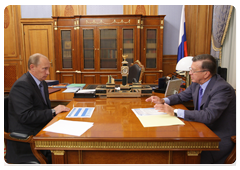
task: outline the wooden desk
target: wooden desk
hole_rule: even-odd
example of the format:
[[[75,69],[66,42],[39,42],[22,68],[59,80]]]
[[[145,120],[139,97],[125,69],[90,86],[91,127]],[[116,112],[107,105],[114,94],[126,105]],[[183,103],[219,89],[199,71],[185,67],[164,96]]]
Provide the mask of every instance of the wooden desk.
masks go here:
[[[185,125],[181,125],[158,127],[144,128],[131,109],[134,108],[138,108],[153,107],[153,104],[145,102],[146,97],[140,98],[91,98],[73,99],[68,105],[71,109],[73,106],[92,107],[96,107],[91,118],[77,118],[73,119],[65,118],[68,112],[58,114],[47,126],[61,119],[91,122],[94,122],[94,126],[79,137],[69,135],[53,133],[44,131],[40,131],[34,138],[36,150],[52,150],[52,163],[80,164],[78,163],[91,164],[161,164],[200,163],[200,153],[204,150],[219,150],[218,146],[220,138],[216,135],[208,128],[204,124],[195,122],[184,121]],[[183,105],[175,105],[174,108],[179,108],[186,109]]]

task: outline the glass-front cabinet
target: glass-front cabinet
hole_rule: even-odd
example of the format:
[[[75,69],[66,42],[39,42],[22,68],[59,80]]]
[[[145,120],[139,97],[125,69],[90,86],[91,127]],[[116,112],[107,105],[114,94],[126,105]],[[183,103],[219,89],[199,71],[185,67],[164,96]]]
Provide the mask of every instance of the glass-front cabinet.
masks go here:
[[[83,57],[84,69],[95,69],[95,65],[94,60],[95,62],[94,44],[94,30],[92,29],[84,29],[83,32]]]
[[[130,64],[134,62],[134,51],[135,43],[136,43],[134,39],[134,29],[123,29],[123,55],[128,55],[128,56],[126,60],[128,61],[128,65],[130,66]]]
[[[61,41],[62,49],[61,47],[62,51],[62,68],[65,69],[69,68],[70,70],[72,67],[72,47],[71,34],[71,30],[61,30]]]
[[[100,69],[117,69],[117,60],[118,56],[117,43],[117,29],[100,29]]]
[[[97,15],[99,16],[77,15],[79,16],[67,17],[53,17],[54,38],[56,63],[56,78],[62,83],[82,83],[91,84],[95,83],[104,84],[107,82],[108,75],[112,75],[113,78],[121,79],[122,54],[128,56],[127,60],[129,66],[137,60],[138,60],[145,66],[145,72],[142,78],[142,83],[152,83],[162,76],[160,73],[162,68],[162,42],[163,34],[164,16],[120,15]]]

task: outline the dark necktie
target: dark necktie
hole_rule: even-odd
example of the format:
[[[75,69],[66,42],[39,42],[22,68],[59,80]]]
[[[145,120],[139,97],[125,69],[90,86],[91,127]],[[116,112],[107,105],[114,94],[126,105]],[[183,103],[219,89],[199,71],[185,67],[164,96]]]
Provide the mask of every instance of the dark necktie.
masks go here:
[[[198,101],[198,110],[200,110],[201,103],[202,97],[202,92],[203,90],[200,86],[199,90]]]
[[[39,85],[40,90],[45,103],[46,105],[45,93],[44,92],[44,88],[42,83],[42,81]]]

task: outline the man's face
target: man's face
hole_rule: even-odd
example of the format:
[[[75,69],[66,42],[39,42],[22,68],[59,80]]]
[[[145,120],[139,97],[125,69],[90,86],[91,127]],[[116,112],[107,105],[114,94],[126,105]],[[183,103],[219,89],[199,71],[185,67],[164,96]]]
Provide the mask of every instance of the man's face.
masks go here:
[[[202,64],[203,61],[195,61],[197,62],[193,62],[191,66],[191,70],[192,69],[189,73],[191,77],[192,82],[198,83],[199,84],[203,84],[205,81],[206,70],[204,70],[201,68]]]
[[[42,81],[46,79],[49,74],[50,63],[48,59],[44,57],[41,57],[38,65],[37,66],[33,64],[31,64],[31,73],[40,81]]]

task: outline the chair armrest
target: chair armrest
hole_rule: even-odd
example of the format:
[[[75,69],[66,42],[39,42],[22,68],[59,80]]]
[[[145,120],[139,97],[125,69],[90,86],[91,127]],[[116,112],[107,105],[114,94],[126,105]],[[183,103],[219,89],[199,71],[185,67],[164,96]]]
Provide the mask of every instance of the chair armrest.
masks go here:
[[[10,137],[20,140],[27,140],[30,136],[27,134],[20,133],[14,132],[13,132],[9,134]]]
[[[30,136],[25,134],[13,132],[12,133],[8,133],[4,131],[4,139],[9,140],[21,142],[30,143],[31,139],[32,141],[33,135]]]
[[[232,136],[231,139],[235,144],[236,142],[236,136]]]

